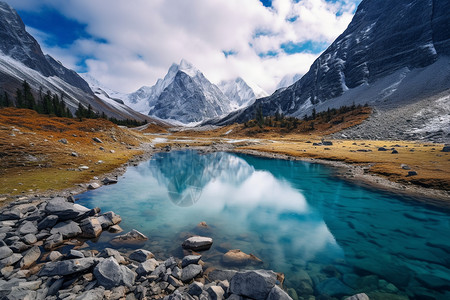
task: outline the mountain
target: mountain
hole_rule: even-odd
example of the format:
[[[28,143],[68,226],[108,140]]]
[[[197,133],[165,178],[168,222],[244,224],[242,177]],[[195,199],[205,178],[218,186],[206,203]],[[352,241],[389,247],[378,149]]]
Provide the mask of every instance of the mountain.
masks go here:
[[[274,115],[278,110],[288,115],[300,117],[311,112],[314,107],[318,111],[355,103],[368,104],[375,109],[374,117],[363,123],[371,124],[373,119],[378,122],[373,124],[392,124],[377,131],[377,126],[373,126],[373,134],[367,134],[361,129],[359,137],[415,138],[414,130],[427,132],[433,118],[448,115],[447,108],[440,113],[441,99],[450,93],[450,32],[448,25],[450,21],[450,0],[424,0],[420,1],[402,0],[363,0],[358,7],[353,19],[346,30],[319,56],[304,76],[288,88],[276,91],[273,95],[256,101],[253,105],[246,109],[232,113],[214,124],[226,124],[234,122],[242,122],[252,118],[257,106],[261,106],[264,115]],[[450,139],[450,125],[444,121],[433,130],[442,131],[441,139]],[[439,116],[427,114],[422,110],[434,107]],[[419,123],[414,123],[416,114],[423,117]],[[404,125],[409,131],[405,134],[398,124]],[[397,118],[388,122],[382,122],[384,117]]]
[[[145,119],[151,120],[148,116],[142,115],[136,112],[122,104],[105,101],[105,97],[97,97],[91,89],[88,83],[74,71],[66,68],[63,64],[49,55],[44,55],[39,44],[26,30],[23,22],[15,10],[6,3],[0,1],[0,89],[8,93],[13,99],[17,88],[21,88],[22,82],[25,80],[29,83],[33,91],[38,91],[41,87],[45,93],[48,89],[53,93],[64,95],[63,99],[70,110],[74,113],[80,102],[86,107],[90,104],[95,112],[103,112],[108,116],[120,119],[134,119],[142,121]]]
[[[277,85],[276,90],[283,88],[289,87],[290,86],[300,79],[301,79],[302,76],[303,75],[295,73],[297,74],[288,74],[283,77]]]
[[[233,110],[245,107],[249,105],[253,104],[256,99],[268,96],[268,94],[260,87],[254,84],[250,84],[245,81],[240,77],[226,81],[222,81],[217,85],[222,92],[229,98]]]
[[[210,82],[202,73],[186,60],[182,60],[179,64],[173,64],[170,68],[164,79],[159,79],[154,86],[141,88],[124,99],[125,103],[134,109],[142,113],[146,112],[151,116],[166,120],[178,121],[184,124],[200,122],[215,117],[222,116],[231,111],[231,107],[230,100],[222,93],[218,87]]]

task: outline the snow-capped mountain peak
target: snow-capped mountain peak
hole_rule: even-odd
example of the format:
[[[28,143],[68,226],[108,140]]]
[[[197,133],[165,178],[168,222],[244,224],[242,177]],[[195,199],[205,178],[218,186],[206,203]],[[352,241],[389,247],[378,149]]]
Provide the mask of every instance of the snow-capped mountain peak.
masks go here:
[[[261,88],[255,84],[249,83],[245,81],[240,77],[231,80],[219,82],[218,86],[221,90],[230,100],[233,109],[238,109],[252,104],[256,99],[268,96],[268,94]]]

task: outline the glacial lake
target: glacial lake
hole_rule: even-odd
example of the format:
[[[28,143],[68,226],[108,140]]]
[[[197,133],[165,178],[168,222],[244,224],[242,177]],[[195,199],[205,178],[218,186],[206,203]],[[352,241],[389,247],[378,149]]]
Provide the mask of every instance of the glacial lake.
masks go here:
[[[194,234],[212,237],[214,241],[212,248],[201,253],[206,265],[226,269],[240,269],[223,263],[222,257],[229,249],[237,249],[260,258],[263,263],[239,267],[243,269],[265,268],[284,273],[286,277],[284,287],[293,295],[297,294],[299,299],[308,299],[307,294],[327,294],[339,299],[343,296],[365,291],[371,299],[450,299],[450,212],[423,205],[413,198],[367,188],[347,182],[336,177],[332,168],[320,164],[272,159],[228,153],[215,153],[201,154],[194,150],[157,153],[150,160],[128,168],[117,184],[79,194],[77,203],[91,208],[100,207],[103,212],[111,210],[122,216],[121,226],[125,232],[135,228],[150,238],[142,247],[152,251],[159,260],[173,256],[180,258],[184,256],[181,244],[185,238]],[[113,247],[108,243],[116,234],[103,233],[97,242],[88,242],[91,248]],[[208,228],[198,227],[199,222],[207,222]]]

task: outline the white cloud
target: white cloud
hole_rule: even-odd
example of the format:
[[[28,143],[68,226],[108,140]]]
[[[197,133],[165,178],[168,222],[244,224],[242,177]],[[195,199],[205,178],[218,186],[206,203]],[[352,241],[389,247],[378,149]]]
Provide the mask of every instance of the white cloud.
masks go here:
[[[85,58],[89,73],[114,89],[124,92],[131,92],[143,85],[153,85],[159,77],[163,77],[171,64],[185,58],[203,71],[211,81],[216,82],[226,78],[240,76],[258,84],[269,92],[273,91],[279,80],[287,73],[305,73],[318,54],[305,53],[287,54],[280,49],[280,45],[287,42],[300,43],[310,40],[321,43],[331,43],[346,27],[350,21],[356,4],[361,0],[343,0],[334,3],[323,0],[273,0],[273,8],[266,8],[257,0],[190,0],[136,0],[132,2],[125,0],[72,0],[68,1],[42,0],[39,7],[34,0],[10,0],[9,4],[20,9],[36,10],[52,8],[57,10],[67,17],[87,25],[86,29],[89,34],[96,38],[91,40],[79,39],[67,48],[49,47],[43,45],[45,50],[70,67],[75,67],[80,58]],[[258,56],[269,51],[279,54],[275,56]],[[226,58],[222,51],[231,51],[237,53]],[[37,39],[46,41],[42,35]],[[259,36],[255,33],[266,33]]]

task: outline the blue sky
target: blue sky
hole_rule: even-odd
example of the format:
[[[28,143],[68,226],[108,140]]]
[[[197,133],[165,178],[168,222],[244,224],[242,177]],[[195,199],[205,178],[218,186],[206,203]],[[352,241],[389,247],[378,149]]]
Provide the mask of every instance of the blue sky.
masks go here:
[[[69,0],[65,1],[49,0],[5,0],[18,11],[29,31],[41,44],[44,51],[79,72],[88,72],[109,87],[122,92],[130,92],[144,85],[153,85],[157,78],[163,77],[171,64],[185,58],[199,68],[213,82],[240,76],[272,92],[276,85],[285,75],[302,74],[306,72],[313,61],[348,25],[360,0],[193,0],[187,2],[183,0],[134,0],[132,7],[127,0]]]

